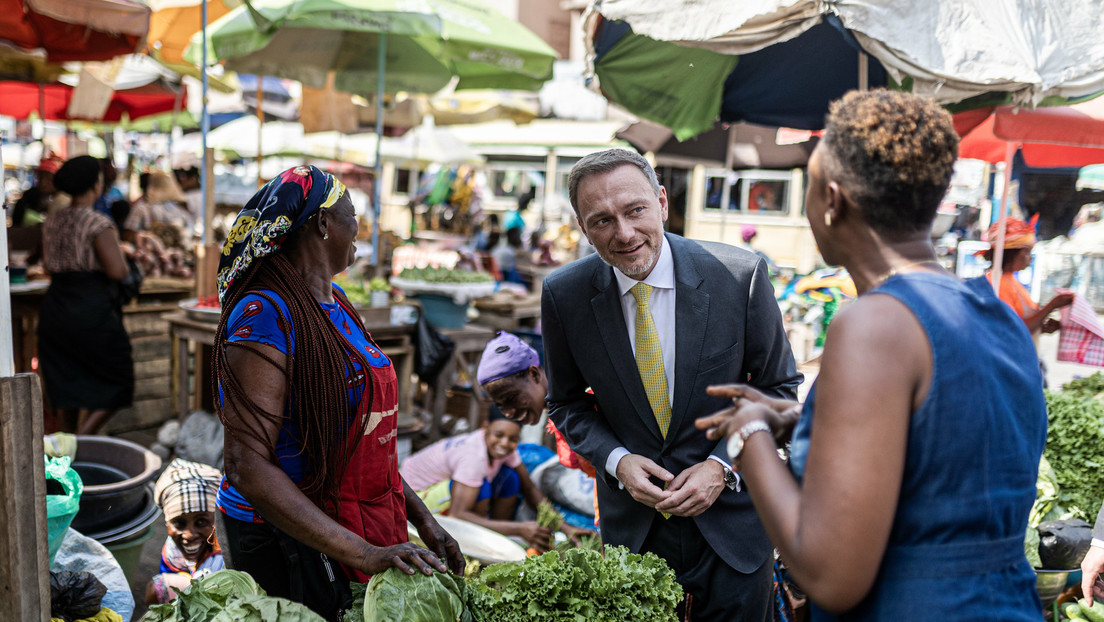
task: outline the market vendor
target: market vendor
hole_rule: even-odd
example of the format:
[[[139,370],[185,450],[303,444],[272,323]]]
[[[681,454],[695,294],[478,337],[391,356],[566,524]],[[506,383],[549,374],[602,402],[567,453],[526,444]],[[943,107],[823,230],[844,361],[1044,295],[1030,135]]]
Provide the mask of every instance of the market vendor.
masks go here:
[[[35,185],[25,190],[16,202],[12,211],[12,226],[32,226],[42,224],[48,214],[56,189],[54,182],[54,176],[63,163],[62,159],[50,153],[41,160],[36,170],[36,176]]]
[[[217,413],[225,428],[225,479],[218,493],[218,532],[233,569],[248,572],[267,593],[303,603],[329,620],[337,620],[352,601],[348,581],[364,582],[391,566],[405,573],[462,572],[465,563],[455,540],[445,532],[398,472],[396,439],[397,379],[391,360],[378,348],[342,291],[331,280],[354,261],[358,223],[351,200],[339,180],[311,165],[286,170],[254,194],[238,215],[222,250],[216,280],[223,311],[215,340],[214,370],[218,383]],[[427,548],[408,543],[408,518]]]
[[[491,406],[487,421],[480,430],[440,440],[409,457],[401,467],[403,477],[426,501],[428,506],[452,517],[471,522],[508,536],[521,538],[532,548],[540,552],[548,550],[551,544],[552,531],[534,521],[514,521],[520,495],[534,509],[546,498],[532,480],[517,450],[520,439],[521,423],[508,419],[498,407]],[[564,523],[561,530],[572,539],[586,532]]]
[[[155,485],[154,498],[164,514],[168,535],[162,548],[159,573],[147,583],[145,599],[147,605],[164,603],[176,598],[176,589],[183,590],[195,579],[224,568],[223,555],[215,535],[215,519],[216,497],[222,473],[214,467],[177,458],[163,472]]]
[[[1032,299],[1029,292],[1015,277],[1015,273],[1027,268],[1032,264],[1032,250],[1036,242],[1035,225],[1039,215],[1035,215],[1029,222],[1010,217],[1006,219],[1006,223],[999,291],[999,298],[1009,305],[1025,323],[1033,336],[1042,333],[1053,333],[1059,329],[1059,321],[1049,317],[1052,312],[1072,303],[1075,295],[1071,292],[1063,292],[1058,294],[1047,303],[1041,306]],[[984,238],[994,245],[999,235],[1000,223],[996,222],[990,227]],[[977,252],[985,259],[992,262],[994,253],[993,248]],[[992,284],[992,270],[985,272],[985,278]]]

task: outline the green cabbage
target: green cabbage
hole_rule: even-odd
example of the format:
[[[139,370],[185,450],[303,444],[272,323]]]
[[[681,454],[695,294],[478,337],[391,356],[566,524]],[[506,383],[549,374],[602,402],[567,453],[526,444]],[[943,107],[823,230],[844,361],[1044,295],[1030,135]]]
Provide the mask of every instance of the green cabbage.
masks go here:
[[[264,590],[247,573],[225,569],[194,581],[169,603],[151,606],[148,612],[142,617],[141,622],[323,622],[323,618],[301,604],[277,597],[267,596]]]
[[[367,586],[364,597],[363,622],[473,622],[465,604],[466,589],[464,579],[447,573],[435,573],[429,576],[419,573],[409,575],[395,568],[390,568],[373,576]]]

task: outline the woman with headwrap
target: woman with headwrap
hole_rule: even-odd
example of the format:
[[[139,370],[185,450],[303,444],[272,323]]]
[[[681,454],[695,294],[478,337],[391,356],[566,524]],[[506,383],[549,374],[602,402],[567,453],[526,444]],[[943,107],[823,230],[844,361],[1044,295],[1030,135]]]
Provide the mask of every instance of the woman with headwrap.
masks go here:
[[[1040,332],[1052,333],[1059,329],[1059,321],[1049,318],[1051,312],[1073,303],[1074,294],[1070,292],[1059,293],[1046,304],[1041,306],[1032,299],[1028,291],[1015,277],[1015,273],[1030,266],[1032,259],[1031,251],[1036,242],[1034,227],[1038,217],[1036,214],[1029,222],[1010,217],[1006,219],[1006,223],[999,293],[1000,299],[1010,306],[1025,323],[1033,336]],[[999,221],[990,227],[985,236],[985,240],[995,244],[999,234]],[[978,252],[988,261],[993,261],[994,252],[992,249]],[[992,287],[992,271],[990,270],[984,275]]]
[[[224,568],[223,554],[215,537],[215,518],[216,496],[223,473],[214,467],[177,458],[163,472],[155,485],[154,498],[164,514],[168,534],[162,549],[159,573],[152,578],[146,586],[146,605],[168,602],[177,596],[173,588],[183,590],[194,580]]]
[[[43,265],[52,278],[41,307],[38,328],[39,352],[46,393],[58,416],[60,431],[94,435],[117,410],[131,405],[134,392],[134,373],[131,344],[123,325],[119,284],[130,272],[120,246],[118,233],[112,219],[93,210],[93,204],[102,192],[103,182],[99,161],[90,156],[79,156],[64,163],[53,178],[56,188],[72,197],[69,207],[57,211],[46,220],[43,231]]]
[[[254,195],[238,215],[222,250],[216,281],[223,309],[215,343],[214,370],[219,389],[218,414],[225,427],[225,477],[218,494],[218,528],[230,567],[248,572],[269,594],[301,602],[328,619],[336,619],[351,601],[347,580],[364,581],[392,565],[407,573],[462,572],[465,563],[456,543],[440,526],[398,473],[396,442],[397,378],[390,360],[373,341],[341,289],[331,279],[353,263],[358,224],[350,198],[340,181],[310,165],[284,171]],[[407,542],[407,519],[416,527],[429,550]]]

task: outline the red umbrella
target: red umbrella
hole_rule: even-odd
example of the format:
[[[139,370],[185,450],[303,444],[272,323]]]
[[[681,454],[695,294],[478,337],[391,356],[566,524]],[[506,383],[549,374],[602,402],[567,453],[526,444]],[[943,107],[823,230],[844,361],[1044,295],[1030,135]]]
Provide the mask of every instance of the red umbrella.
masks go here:
[[[1027,165],[1035,167],[1079,167],[1096,163],[1104,163],[1104,98],[1097,98],[1084,103],[1067,106],[1029,109],[1007,106],[962,112],[954,116],[956,131],[962,136],[958,157],[980,159],[991,163],[1005,162],[1003,193],[998,212],[998,237],[993,243],[992,279],[995,290],[999,284],[1005,231],[1007,197],[1014,153],[1019,147]]]
[[[26,118],[33,112],[46,119],[57,120],[70,120],[66,113],[74,88],[60,83],[40,85],[23,82],[0,81],[0,114],[22,119]],[[122,120],[124,111],[131,120],[143,117],[173,111],[178,96],[177,92],[157,82],[135,88],[115,91],[104,117],[95,121],[117,122]]]
[[[150,8],[137,0],[0,0],[0,39],[26,50],[45,49],[48,62],[55,63],[70,61],[102,61],[124,54],[133,53],[144,47],[149,26]]]
[[[1030,109],[1008,106],[968,111],[954,115],[956,129],[962,137],[959,157],[983,160],[992,163],[1005,161],[1008,155],[1009,146],[1020,144],[1025,163],[1033,167],[1077,167],[1104,162],[1104,98],[1097,98],[1084,103],[1067,106]]]

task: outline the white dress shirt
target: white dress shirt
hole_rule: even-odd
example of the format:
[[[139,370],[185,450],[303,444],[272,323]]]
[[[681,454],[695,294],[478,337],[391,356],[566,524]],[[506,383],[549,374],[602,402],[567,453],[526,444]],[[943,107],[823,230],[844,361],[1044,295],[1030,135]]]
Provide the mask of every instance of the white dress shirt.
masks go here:
[[[661,242],[660,254],[655,265],[643,282],[627,276],[617,269],[613,270],[620,296],[620,302],[631,348],[635,355],[636,336],[635,331],[637,304],[630,290],[638,283],[642,282],[653,287],[648,304],[659,339],[668,390],[668,401],[673,404],[675,380],[676,322],[676,286],[673,256],[669,245],[664,237]],[[616,466],[624,456],[632,453],[622,446],[613,450],[608,457],[605,466],[607,472],[616,479]],[[715,456],[709,456],[728,468],[728,464]]]

